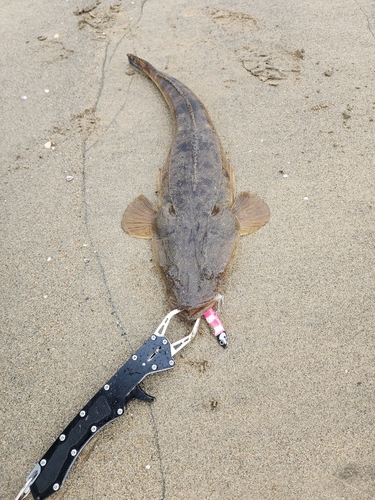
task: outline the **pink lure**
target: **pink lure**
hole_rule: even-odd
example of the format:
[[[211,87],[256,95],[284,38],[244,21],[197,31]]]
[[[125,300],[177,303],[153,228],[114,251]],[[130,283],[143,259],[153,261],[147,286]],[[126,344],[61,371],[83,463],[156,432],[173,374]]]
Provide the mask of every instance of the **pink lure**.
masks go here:
[[[211,308],[207,312],[203,314],[203,315],[208,323],[214,330],[214,334],[222,347],[226,348],[228,345],[228,340],[227,335],[223,326],[217,314],[218,313]]]

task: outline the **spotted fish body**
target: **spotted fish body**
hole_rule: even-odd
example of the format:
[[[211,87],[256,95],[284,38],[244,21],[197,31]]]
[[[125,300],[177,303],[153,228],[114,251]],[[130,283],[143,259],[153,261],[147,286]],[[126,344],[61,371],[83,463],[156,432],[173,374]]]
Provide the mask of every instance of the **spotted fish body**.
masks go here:
[[[193,319],[199,317],[215,304],[228,266],[235,251],[240,234],[248,234],[267,222],[269,218],[268,206],[256,195],[242,192],[234,202],[235,182],[233,173],[228,163],[208,113],[198,98],[184,85],[177,80],[157,70],[147,62],[135,56],[128,55],[130,64],[151,78],[162,93],[170,108],[174,121],[174,131],[172,144],[166,163],[159,172],[158,205],[157,209],[142,195],[132,202],[125,211],[122,223],[123,229],[132,236],[152,238],[155,258],[165,282],[167,294],[172,307],[182,310],[186,318]]]

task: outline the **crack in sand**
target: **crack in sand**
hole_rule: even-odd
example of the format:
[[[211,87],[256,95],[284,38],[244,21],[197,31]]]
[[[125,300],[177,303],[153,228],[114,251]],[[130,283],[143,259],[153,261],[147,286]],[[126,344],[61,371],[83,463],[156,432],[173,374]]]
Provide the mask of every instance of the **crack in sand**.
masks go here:
[[[90,243],[91,248],[92,248],[101,271],[102,277],[103,282],[107,290],[108,294],[108,298],[112,309],[111,314],[116,318],[117,324],[121,331],[121,335],[124,336],[126,341],[131,349],[133,349],[124,325],[121,319],[119,314],[112,294],[108,283],[106,271],[101,259],[100,253],[96,250],[91,232],[89,228],[89,220],[87,199],[86,180],[86,154],[88,150],[86,148],[86,144],[88,139],[84,139],[82,147],[82,160],[83,182],[83,199],[85,218],[85,223],[86,229]]]
[[[95,111],[96,111],[98,104],[101,98],[104,86],[105,80],[105,68],[107,60],[108,52],[108,50],[110,42],[108,41],[106,44],[104,57],[102,67],[102,74],[101,81],[96,101],[95,102],[94,107]]]
[[[82,166],[83,188],[83,199],[85,219],[85,225],[89,240],[101,271],[103,282],[107,290],[110,304],[112,309],[111,314],[116,318],[117,326],[119,326],[122,333],[131,349],[133,350],[131,343],[126,332],[125,327],[121,319],[108,283],[107,276],[104,265],[102,262],[99,252],[95,248],[94,241],[89,226],[89,219],[87,199],[86,178],[86,172],[87,170],[86,165],[87,153],[90,148],[87,148],[87,142],[93,131],[84,139],[82,146]],[[93,109],[96,110],[102,94],[105,82],[105,70],[108,53],[109,42],[107,42],[102,66],[102,76],[96,100]]]
[[[92,130],[84,140],[82,144],[82,165],[83,187],[83,199],[85,219],[85,225],[90,244],[93,250],[100,268],[103,282],[107,290],[109,300],[111,307],[111,314],[116,318],[117,326],[120,327],[121,332],[132,351],[134,351],[128,333],[126,333],[125,327],[119,313],[107,279],[107,274],[99,252],[95,250],[94,240],[89,227],[89,218],[87,198],[86,179],[86,163],[88,151],[101,140],[111,125],[123,110],[128,100],[130,87],[133,79],[131,79],[128,85],[125,99],[123,103],[110,121],[101,137],[89,146],[86,145],[94,130]],[[96,111],[102,96],[105,85],[107,69],[109,67],[113,57],[124,39],[131,29],[122,36],[115,46],[109,60],[108,55],[110,41],[107,42],[102,65],[102,74],[99,88],[96,100],[93,109]],[[166,490],[166,484],[165,473],[163,465],[160,440],[158,427],[152,406],[149,405],[150,416],[153,428],[161,478],[161,486],[162,500],[165,500]],[[136,23],[139,23],[143,14],[143,8],[147,0],[144,0],[141,6],[141,13]]]
[[[144,6],[147,2],[149,0],[143,0],[142,5],[141,3],[140,15],[137,21],[137,23],[139,23],[143,15]]]
[[[166,496],[166,488],[165,473],[162,464],[162,458],[160,441],[159,436],[158,427],[153,410],[152,405],[149,405],[150,413],[153,425],[155,437],[155,441],[158,455],[159,459],[159,466],[160,472],[162,479],[162,500],[165,500]]]
[[[124,109],[128,101],[129,95],[130,86],[131,86],[133,79],[131,79],[128,84],[128,86],[126,92],[126,96],[123,103],[118,110],[114,115],[108,124],[105,128],[101,136],[97,139],[89,146],[87,147],[85,151],[86,153],[89,151],[101,141],[117,117]]]
[[[358,2],[359,1],[355,0],[354,1],[363,14],[367,21],[367,25],[368,29],[370,32],[373,38],[375,38],[375,34],[371,26],[370,22],[370,18],[366,13]]]

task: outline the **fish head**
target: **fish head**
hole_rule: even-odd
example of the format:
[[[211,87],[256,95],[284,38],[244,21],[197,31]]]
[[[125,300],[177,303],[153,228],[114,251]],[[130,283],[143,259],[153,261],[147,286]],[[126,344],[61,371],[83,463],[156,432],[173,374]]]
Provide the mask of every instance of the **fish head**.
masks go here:
[[[193,320],[201,316],[216,303],[220,286],[232,256],[235,250],[239,235],[238,221],[229,209],[219,210],[214,216],[196,212],[193,216],[189,213],[177,214],[167,206],[162,207],[156,216],[153,231],[153,247],[156,260],[165,284],[167,296],[173,308],[179,308],[186,319]]]

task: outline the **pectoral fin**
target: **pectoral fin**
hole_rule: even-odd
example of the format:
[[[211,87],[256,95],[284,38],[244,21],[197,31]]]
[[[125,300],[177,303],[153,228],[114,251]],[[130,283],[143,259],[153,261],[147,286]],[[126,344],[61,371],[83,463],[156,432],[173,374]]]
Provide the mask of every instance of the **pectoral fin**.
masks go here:
[[[256,194],[245,192],[241,192],[236,198],[232,208],[233,213],[235,214],[240,224],[240,234],[243,235],[249,234],[255,231],[268,222],[270,216],[270,212],[266,203]]]
[[[155,217],[156,211],[151,202],[144,196],[140,194],[133,202],[129,204],[124,213],[121,226],[126,233],[132,236],[140,238],[152,238],[152,224]]]

